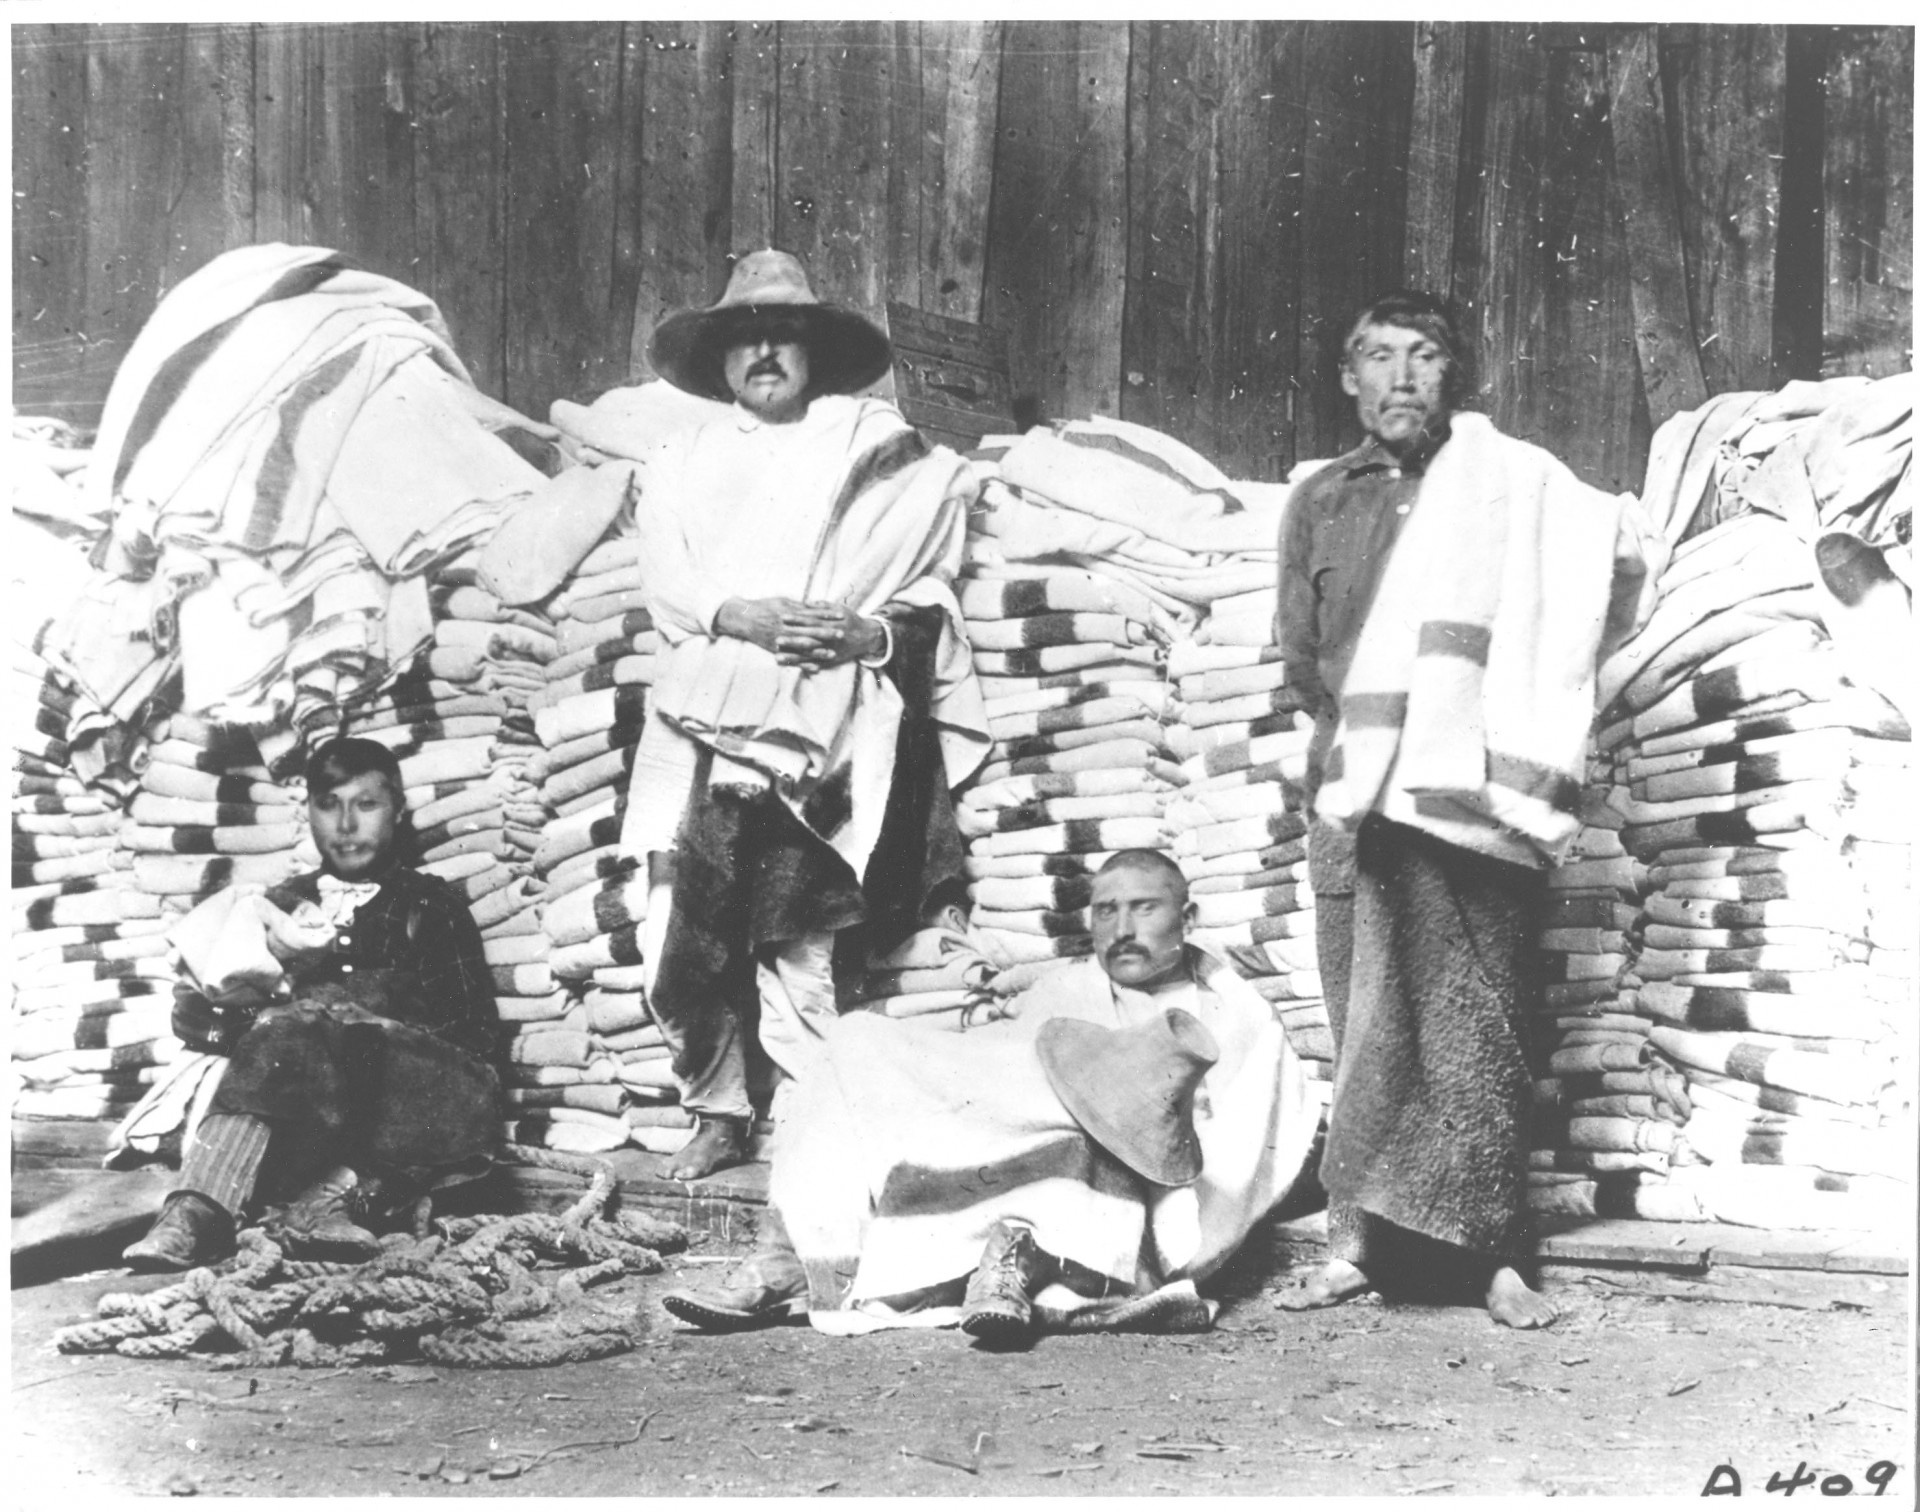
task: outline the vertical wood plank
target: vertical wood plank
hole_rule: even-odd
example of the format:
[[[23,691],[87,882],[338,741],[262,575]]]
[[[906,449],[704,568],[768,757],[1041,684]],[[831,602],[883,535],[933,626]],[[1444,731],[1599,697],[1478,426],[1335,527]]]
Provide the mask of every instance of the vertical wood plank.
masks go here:
[[[945,24],[939,45],[945,56],[943,97],[938,101],[943,123],[938,197],[926,204],[922,224],[932,217],[926,248],[928,272],[923,284],[923,309],[978,323],[982,313],[988,214],[992,196],[994,127],[998,116],[1004,22],[970,21]]]
[[[416,28],[412,40],[414,174],[412,178],[415,270],[419,286],[437,301],[457,349],[481,389],[498,396],[505,383],[504,165],[504,110],[500,71],[502,29],[491,23],[427,23]]]
[[[96,423],[111,375],[112,360],[92,363],[83,270],[91,262],[87,197],[87,27],[34,24],[12,28],[12,128],[14,210],[12,222],[12,375],[14,404],[20,413],[54,416],[85,427]]]
[[[887,201],[887,300],[922,309],[933,282],[931,245],[936,233],[937,212],[928,205],[939,196],[942,167],[943,120],[933,102],[944,98],[947,55],[943,40],[948,23],[900,21],[891,24],[889,43],[891,48]]]
[[[789,21],[782,23],[780,54],[777,244],[800,257],[821,299],[853,308],[881,320],[889,287],[888,179],[891,152],[893,41],[889,24],[870,22]]]
[[[255,231],[260,240],[310,245],[325,241],[319,185],[324,96],[314,26],[270,24],[262,26],[255,36],[254,119],[255,159]]]
[[[1609,35],[1607,56],[1613,101],[1612,116],[1614,157],[1626,218],[1636,338],[1651,422],[1656,428],[1675,413],[1700,406],[1708,397],[1688,300],[1686,266],[1672,166],[1671,145],[1659,73],[1659,54],[1652,27],[1634,27]]]
[[[309,44],[315,52],[317,93],[309,126],[315,130],[315,229],[324,244],[338,248],[368,268],[407,283],[416,279],[410,67],[412,38],[406,26],[384,24],[315,27]]]
[[[1460,155],[1465,113],[1467,26],[1456,22],[1419,22],[1415,29],[1415,81],[1408,161],[1405,280],[1408,286],[1451,298],[1454,230],[1461,168]]]
[[[1537,155],[1544,136],[1544,50],[1535,46],[1522,25],[1498,24],[1479,28],[1478,46],[1469,51],[1467,98],[1485,104],[1469,121],[1474,130],[1464,150],[1456,225],[1454,298],[1465,338],[1471,347],[1475,400],[1504,429],[1516,432],[1526,367],[1534,360],[1529,334],[1536,307],[1535,260],[1512,255],[1526,245],[1533,215],[1528,201],[1539,172]]]
[[[555,397],[588,397],[625,380],[634,310],[633,290],[621,302],[613,296],[613,266],[621,160],[640,122],[640,101],[621,94],[622,38],[620,23],[565,23],[513,28],[507,39],[504,71],[506,103],[506,400],[541,419]]]
[[[1071,417],[1118,411],[1126,240],[1126,98],[1129,33],[1124,22],[1010,22],[1005,35],[986,274],[986,320],[1008,331],[1017,417]]]
[[[1509,410],[1518,433],[1550,449],[1590,484],[1614,490],[1636,487],[1641,460],[1630,447],[1638,375],[1624,227],[1613,194],[1609,80],[1604,55],[1593,49],[1552,49],[1546,53],[1543,102],[1545,133],[1531,232],[1507,242],[1507,256],[1532,260],[1539,301],[1538,333],[1515,377],[1522,390]]]
[[[225,23],[219,27],[212,60],[220,107],[220,176],[223,219],[231,246],[255,241],[255,26]]]
[[[1786,29],[1785,87],[1782,108],[1783,157],[1780,166],[1780,215],[1775,237],[1773,321],[1773,382],[1820,377],[1825,284],[1824,177],[1826,113],[1825,76],[1829,28],[1807,25],[1789,25]]]
[[[90,389],[107,381],[159,299],[170,260],[170,205],[185,170],[177,130],[186,78],[186,34],[184,26],[142,24],[87,28],[86,203],[88,251],[83,274],[85,328],[88,334],[85,382]]]
[[[1673,82],[1681,168],[1681,222],[1688,253],[1689,284],[1704,379],[1709,392],[1762,389],[1770,386],[1776,227],[1779,219],[1785,82],[1785,28],[1780,26],[1691,27],[1683,45],[1662,47],[1662,70]]]
[[[734,102],[731,74],[733,28],[721,22],[646,22],[639,27],[645,65],[645,114],[641,144],[642,177],[639,191],[641,255],[629,368],[637,375],[649,374],[644,349],[654,327],[673,310],[710,303],[724,283],[732,240]]]
[[[780,65],[780,26],[773,22],[741,23],[735,30],[732,53],[733,92],[732,97],[731,252],[740,253],[779,245],[778,166]]]
[[[1403,268],[1407,138],[1413,89],[1411,26],[1341,22],[1309,26],[1303,71],[1307,125],[1301,218],[1303,230],[1299,371],[1298,443],[1302,457],[1334,456],[1359,435],[1351,399],[1339,386],[1343,341],[1353,316],[1368,298],[1400,283]]]
[[[1826,280],[1822,375],[1862,374],[1876,377],[1911,369],[1913,208],[1912,204],[1914,37],[1912,28],[1849,28],[1841,29],[1831,43],[1827,72],[1825,204]]]

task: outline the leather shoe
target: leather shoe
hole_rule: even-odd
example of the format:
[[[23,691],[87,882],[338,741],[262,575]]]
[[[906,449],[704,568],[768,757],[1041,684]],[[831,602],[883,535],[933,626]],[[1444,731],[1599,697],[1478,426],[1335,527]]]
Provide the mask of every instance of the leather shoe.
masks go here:
[[[158,1218],[145,1237],[124,1249],[122,1260],[136,1272],[162,1272],[181,1271],[223,1260],[234,1251],[234,1220],[224,1208],[198,1192],[181,1190],[169,1194]]]
[[[807,1317],[808,1305],[806,1277],[796,1257],[757,1256],[745,1261],[732,1278],[735,1284],[703,1292],[676,1291],[663,1296],[662,1305],[673,1316],[706,1333],[725,1333],[750,1330]]]
[[[702,1115],[697,1115],[695,1136],[661,1171],[667,1180],[689,1181],[702,1178],[723,1169],[743,1164],[748,1160],[750,1121],[743,1117]]]
[[[1035,1243],[1030,1228],[997,1221],[989,1233],[980,1263],[967,1284],[960,1325],[963,1331],[991,1347],[1009,1347],[1025,1342],[1032,1330],[1032,1294],[1053,1274],[1053,1261]]]
[[[329,1171],[286,1206],[269,1214],[262,1223],[269,1236],[298,1254],[319,1258],[364,1259],[379,1253],[378,1236],[354,1220],[366,1207],[370,1194],[350,1167],[340,1166]]]

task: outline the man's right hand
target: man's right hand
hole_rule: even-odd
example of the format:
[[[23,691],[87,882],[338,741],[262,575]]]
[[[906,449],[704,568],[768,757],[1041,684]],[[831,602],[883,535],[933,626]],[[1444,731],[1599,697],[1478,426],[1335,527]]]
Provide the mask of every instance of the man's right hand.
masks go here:
[[[820,627],[820,611],[806,602],[783,597],[760,599],[728,599],[714,619],[714,630],[721,635],[748,641],[773,654],[782,665],[816,665],[818,659],[810,654],[817,640]]]

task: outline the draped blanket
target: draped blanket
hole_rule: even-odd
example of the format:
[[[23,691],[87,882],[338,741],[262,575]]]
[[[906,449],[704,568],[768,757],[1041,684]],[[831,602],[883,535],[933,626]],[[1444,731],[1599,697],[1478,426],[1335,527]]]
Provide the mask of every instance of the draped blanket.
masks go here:
[[[487,529],[508,498],[539,486],[543,476],[490,431],[526,422],[476,393],[431,299],[325,249],[268,244],[226,252],[179,284],[155,310],[116,373],[84,484],[91,506],[114,521],[95,558],[111,575],[49,628],[47,652],[124,717],[177,659],[186,667],[188,704],[236,722],[274,723],[306,679],[323,699],[342,673],[356,678],[411,653],[432,629],[419,571]]]
[[[1266,1003],[1217,960],[1190,949],[1196,979],[1154,995],[1116,991],[1098,964],[1082,960],[1053,969],[1019,999],[1019,1017],[961,1030],[851,1013],[832,1026],[819,1073],[800,1083],[775,1156],[771,1191],[808,1273],[813,1323],[824,1331],[845,1333],[896,1325],[938,1326],[958,1319],[952,1306],[899,1311],[880,1303],[966,1277],[978,1262],[989,1228],[1000,1219],[1024,1219],[1043,1249],[1107,1279],[1114,1290],[1150,1292],[1168,1280],[1202,1278],[1224,1262],[1254,1225],[1287,1191],[1302,1169],[1316,1129],[1302,1070]],[[1075,1017],[1122,1028],[1174,1004],[1197,1013],[1221,1047],[1221,1059],[1203,1080],[1194,1112],[1206,1167],[1196,1184],[1176,1189],[1149,1187],[1087,1139],[1052,1091],[1033,1046],[1040,1025],[1052,1017]],[[1063,1287],[1050,1287],[1040,1300],[1071,1308],[1077,1299]]]
[[[1500,435],[1483,416],[1455,415],[1452,438],[1437,454],[1385,572],[1340,694],[1340,720],[1316,806],[1321,817],[1351,827],[1372,810],[1470,849],[1536,867],[1555,856],[1579,828],[1574,812],[1595,699],[1595,669],[1604,645],[1632,627],[1642,575],[1639,539],[1630,541],[1616,592],[1616,544],[1622,537],[1622,500],[1588,488],[1545,451]]]
[[[795,814],[861,876],[876,843],[894,773],[894,755],[904,706],[898,690],[877,669],[854,662],[827,669],[780,665],[772,654],[744,640],[696,635],[679,640],[661,653],[651,707],[670,727],[768,779]],[[967,462],[945,448],[930,449],[892,406],[872,401],[829,408],[820,400],[820,422],[845,428],[844,467],[838,478],[797,480],[796,486],[832,498],[795,597],[842,604],[857,614],[872,616],[888,603],[939,610],[941,620],[929,699],[949,788],[978,768],[988,745],[982,696],[973,675],[958,603],[951,586],[960,564],[966,513],[976,485]]]

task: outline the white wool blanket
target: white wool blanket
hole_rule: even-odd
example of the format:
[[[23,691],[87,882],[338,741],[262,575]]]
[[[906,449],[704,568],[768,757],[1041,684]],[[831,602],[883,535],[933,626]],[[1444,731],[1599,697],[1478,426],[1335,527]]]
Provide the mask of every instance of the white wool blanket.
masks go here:
[[[1143,1293],[1177,1278],[1201,1279],[1219,1266],[1291,1187],[1304,1167],[1317,1122],[1302,1069],[1269,1005],[1216,959],[1190,949],[1194,978],[1152,995],[1115,989],[1098,964],[1084,959],[1050,970],[1017,1000],[1017,1017],[963,1030],[852,1013],[831,1026],[817,1070],[798,1085],[775,1155],[771,1192],[809,1274],[813,1326],[839,1334],[892,1326],[940,1326],[958,1321],[952,1306],[897,1312],[882,1303],[971,1273],[995,1221],[1017,1218],[1033,1226],[1039,1247]],[[1052,1091],[1034,1047],[1039,1027],[1050,1017],[1071,1017],[1123,1028],[1174,1005],[1196,1014],[1217,1040],[1221,1057],[1201,1082],[1194,1109],[1205,1169],[1193,1185],[1170,1189],[1147,1185],[1090,1142]]]
[[[1372,810],[1469,849],[1530,866],[1549,864],[1573,839],[1599,660],[1638,620],[1645,581],[1643,536],[1620,498],[1592,489],[1540,448],[1502,436],[1483,416],[1458,414],[1451,438],[1435,457],[1380,583],[1340,696],[1340,719],[1316,807],[1321,817],[1351,827]]]

